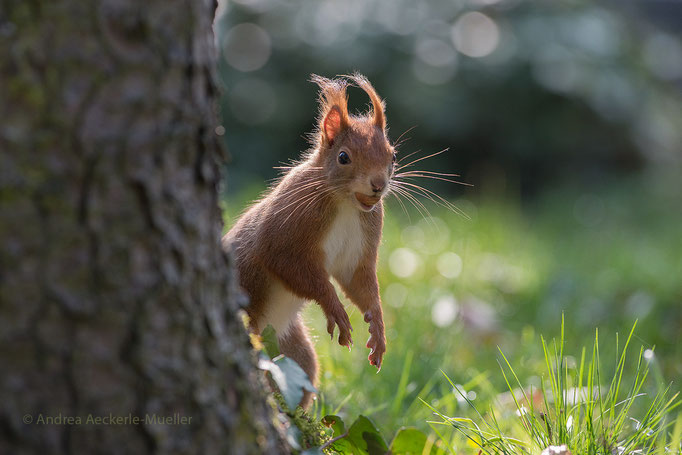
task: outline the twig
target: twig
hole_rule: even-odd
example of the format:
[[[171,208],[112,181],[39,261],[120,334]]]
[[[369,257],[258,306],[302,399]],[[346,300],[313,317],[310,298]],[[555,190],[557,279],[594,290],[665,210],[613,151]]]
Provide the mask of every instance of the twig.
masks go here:
[[[344,437],[348,436],[348,431],[345,432],[345,433],[341,435],[331,439],[323,444],[324,445],[320,446],[320,450],[324,450],[325,449],[332,444],[337,441],[344,438]]]

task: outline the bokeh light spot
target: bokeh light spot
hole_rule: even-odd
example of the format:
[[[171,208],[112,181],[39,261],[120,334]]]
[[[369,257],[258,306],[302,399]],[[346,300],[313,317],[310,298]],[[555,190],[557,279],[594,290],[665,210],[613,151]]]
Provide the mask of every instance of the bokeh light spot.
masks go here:
[[[434,66],[447,66],[455,64],[456,56],[454,50],[450,44],[440,40],[434,39],[425,39],[418,41],[415,51],[418,58],[429,65]]]
[[[490,17],[478,12],[468,12],[460,17],[455,23],[451,31],[452,40],[457,50],[463,54],[468,56],[477,58],[484,57],[492,53],[497,47],[499,43],[500,33],[497,24]]]
[[[435,325],[439,327],[446,327],[452,324],[456,318],[458,313],[458,303],[454,296],[450,295],[445,295],[447,296],[440,297],[434,304],[432,308],[432,320]]]
[[[456,384],[453,388],[453,392],[455,395],[457,402],[461,404],[465,404],[466,402],[466,398],[467,392],[461,384]]]
[[[572,92],[578,87],[582,85],[585,78],[584,69],[571,53],[567,52],[564,48],[556,45],[549,44],[537,53],[534,60],[533,70],[533,74],[535,78],[540,84],[553,91],[562,92]]]
[[[435,216],[431,216],[426,218],[422,218],[416,225],[421,228],[424,233],[424,244],[420,251],[429,254],[437,254],[445,250],[449,244],[450,236],[450,228],[447,223],[440,218]]]
[[[389,258],[389,267],[392,273],[398,277],[405,278],[412,276],[417,270],[419,263],[419,258],[415,252],[407,248],[398,248],[392,252]]]
[[[661,32],[653,34],[647,38],[644,47],[644,58],[647,65],[655,75],[663,79],[670,80],[682,79],[682,44],[677,38]]]
[[[416,249],[422,249],[425,244],[425,235],[423,230],[419,227],[414,225],[410,225],[403,229],[401,236],[402,242],[411,248]]]
[[[463,265],[462,260],[459,255],[453,252],[445,252],[438,257],[437,262],[437,269],[441,275],[447,278],[457,278],[461,274]]]
[[[269,35],[264,29],[253,23],[243,23],[235,26],[227,33],[223,42],[223,54],[228,64],[239,71],[246,72],[254,71],[264,66],[267,62],[271,53],[271,40]]]
[[[381,14],[377,15],[377,19],[382,24],[387,31],[400,35],[408,35],[414,33],[420,24],[428,14],[429,6],[421,2],[398,2],[394,0],[381,1]]]
[[[568,20],[564,20],[559,24],[560,32],[567,41],[571,42],[579,48],[600,57],[608,57],[618,53],[621,41],[619,28],[614,22],[612,15],[608,12],[599,8],[589,9],[584,13]]]
[[[418,41],[415,50],[416,59],[413,63],[413,71],[418,80],[426,84],[433,85],[437,85],[445,83],[452,79],[456,71],[457,55],[451,44],[437,39],[427,38]]]
[[[646,291],[640,290],[629,297],[626,302],[626,307],[625,307],[627,314],[637,319],[643,319],[650,314],[656,303],[654,298],[648,293]]]

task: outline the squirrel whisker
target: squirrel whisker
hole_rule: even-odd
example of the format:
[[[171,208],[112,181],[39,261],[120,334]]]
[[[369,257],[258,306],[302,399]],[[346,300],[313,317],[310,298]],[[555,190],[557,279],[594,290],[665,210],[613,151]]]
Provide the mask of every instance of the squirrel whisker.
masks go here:
[[[301,199],[295,202],[299,202],[290,212],[288,216],[283,220],[279,227],[283,228],[288,220],[290,219],[293,214],[297,213],[298,209],[305,203],[320,197],[319,193],[312,193],[305,196]]]
[[[395,195],[397,200],[401,204],[404,209],[406,209],[405,205],[402,203],[401,196],[403,196],[407,201],[407,197],[404,195],[405,191],[393,185],[391,185],[389,189],[390,193]],[[405,211],[405,212],[408,216],[409,218],[409,212]]]
[[[271,180],[273,186],[277,186],[286,176],[286,174],[277,177]],[[304,183],[312,182],[316,179],[321,179],[322,176],[311,176],[306,178],[303,182]]]
[[[272,168],[274,169],[283,170],[285,175],[286,174],[288,169],[289,170],[296,168],[301,163],[295,162],[293,162],[289,165],[276,166]],[[317,166],[311,166],[300,170],[301,172],[308,171],[318,170],[322,170],[324,168]]]
[[[405,206],[398,193],[394,191],[394,187],[392,187],[389,183],[389,188],[388,192],[395,195],[396,199],[396,200],[407,217],[409,222],[411,223],[411,219],[410,215]]]
[[[410,157],[416,154],[421,152],[421,150],[417,150],[406,155],[397,160],[396,165],[400,164],[401,162]]]
[[[289,200],[294,199],[294,200],[285,206],[280,208],[274,213],[275,215],[285,210],[298,202],[299,204],[304,202],[299,198],[300,194],[308,190],[316,190],[314,187],[319,186],[321,187],[326,185],[326,180],[325,182],[324,177],[319,177],[321,178],[304,180],[305,183],[295,190],[290,192],[286,194],[285,200]],[[342,179],[340,184],[332,187],[327,187],[330,189],[338,188],[341,185],[347,181]],[[306,198],[310,195],[304,195],[303,198]],[[314,194],[319,194],[317,193],[311,193]]]
[[[323,181],[319,180],[321,181],[311,182],[304,188],[300,188],[291,192],[291,193],[286,195],[285,202],[290,201],[288,204],[280,208],[274,212],[274,215],[278,214],[284,211],[293,205],[302,202],[300,195],[300,193],[313,189],[315,189],[311,187],[319,186],[323,186]],[[316,194],[316,192],[311,193],[305,194],[301,197],[305,199]]]
[[[426,220],[432,217],[431,213],[429,211],[423,203],[416,198],[405,188],[400,187],[396,184],[392,183],[392,188],[395,192],[400,194],[404,197],[415,207],[422,217]]]
[[[307,202],[307,204],[303,211],[298,214],[300,215],[305,213],[305,208],[318,201],[322,200],[323,197],[327,196],[332,193],[338,189],[337,187],[328,187],[319,192],[312,193],[305,196],[299,201],[300,203],[293,208],[288,216],[284,220],[280,226],[281,229],[291,217],[303,204]]]
[[[398,148],[402,143],[410,139],[410,137],[408,137],[403,141],[401,141],[402,138],[411,131],[416,128],[417,125],[414,125],[403,132],[396,140],[394,144],[394,148]]]
[[[406,173],[419,172],[419,173],[436,175],[440,176],[451,177],[461,177],[461,174],[444,173],[426,170],[414,170],[412,171],[406,171]]]
[[[396,174],[393,178],[425,178],[444,181],[456,184],[460,184],[466,186],[474,186],[468,183],[454,180],[443,177],[432,175],[424,175],[420,173],[423,171],[410,171],[404,173]]]
[[[402,185],[404,189],[408,190],[413,189],[413,191],[420,191],[419,193],[435,203],[456,213],[462,216],[468,220],[472,219],[463,211],[449,201],[448,201],[441,196],[436,193],[421,186],[413,183],[402,181],[396,181],[397,184]],[[434,199],[433,197],[437,198],[438,200]]]
[[[432,197],[434,196],[429,195],[424,188],[415,185],[415,189],[408,186],[402,186],[402,189],[416,195],[424,197],[434,203],[442,206],[443,204],[439,201],[438,201]],[[400,184],[404,184],[406,182],[400,182]]]
[[[319,193],[316,193],[317,198],[312,198],[303,208],[300,213],[304,214],[308,211],[312,210],[314,207],[316,202],[320,201],[322,198],[327,196],[331,194],[337,190],[341,188],[335,185],[335,187],[331,187]]]
[[[421,157],[406,164],[396,169],[396,172],[402,169],[413,165],[418,162],[429,158],[434,157],[443,153],[449,151],[449,148],[445,148],[445,149],[423,157]]]

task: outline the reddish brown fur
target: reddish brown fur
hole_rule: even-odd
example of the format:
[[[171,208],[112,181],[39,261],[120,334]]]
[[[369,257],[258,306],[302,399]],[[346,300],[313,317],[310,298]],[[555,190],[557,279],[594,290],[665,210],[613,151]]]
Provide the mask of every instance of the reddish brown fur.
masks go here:
[[[369,326],[370,363],[380,367],[385,349],[384,327],[376,271],[377,255],[383,221],[382,199],[393,170],[394,150],[386,138],[384,108],[383,103],[367,80],[359,74],[342,79],[330,80],[315,75],[311,80],[320,86],[320,115],[313,149],[304,155],[301,162],[287,172],[275,187],[247,210],[222,240],[234,249],[241,285],[250,297],[248,309],[252,331],[261,332],[267,319],[274,314],[286,318],[283,333],[278,333],[282,352],[297,361],[308,374],[313,383],[317,382],[318,368],[314,349],[298,313],[299,308],[277,301],[269,300],[280,286],[296,298],[317,301],[329,322],[327,328],[332,336],[335,325],[339,327],[338,343],[351,347],[351,323],[330,281],[330,275],[340,284],[347,297],[362,311]],[[373,104],[373,114],[357,117],[348,114],[346,96],[348,79],[367,91]],[[345,244],[340,247],[331,233],[334,222],[346,227],[346,221],[351,230],[355,225],[360,230],[362,239],[349,238],[348,253]],[[340,164],[341,152],[350,158],[350,164]],[[312,396],[308,394],[301,404],[308,405]],[[358,250],[357,259],[352,253]]]

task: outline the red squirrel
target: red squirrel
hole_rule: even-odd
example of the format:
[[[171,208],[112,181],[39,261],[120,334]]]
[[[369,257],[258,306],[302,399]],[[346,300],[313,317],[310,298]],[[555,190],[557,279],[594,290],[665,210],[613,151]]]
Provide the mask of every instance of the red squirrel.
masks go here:
[[[319,304],[327,318],[327,329],[333,340],[335,325],[339,328],[338,343],[351,349],[351,322],[329,278],[334,278],[345,294],[362,312],[369,327],[369,363],[380,369],[386,346],[382,308],[376,271],[378,249],[383,225],[383,197],[387,194],[396,163],[395,151],[387,137],[384,104],[369,81],[361,74],[331,80],[313,74],[311,81],[319,85],[319,116],[312,146],[261,199],[248,208],[224,237],[223,244],[234,251],[240,283],[251,300],[247,308],[252,332],[260,333],[269,323],[275,328],[282,353],[296,361],[308,375],[313,384],[317,386],[318,364],[314,348],[300,314],[306,302],[312,300]],[[346,88],[353,83],[370,95],[372,111],[360,116],[348,114]],[[305,407],[310,404],[313,395],[306,393],[301,404]]]

